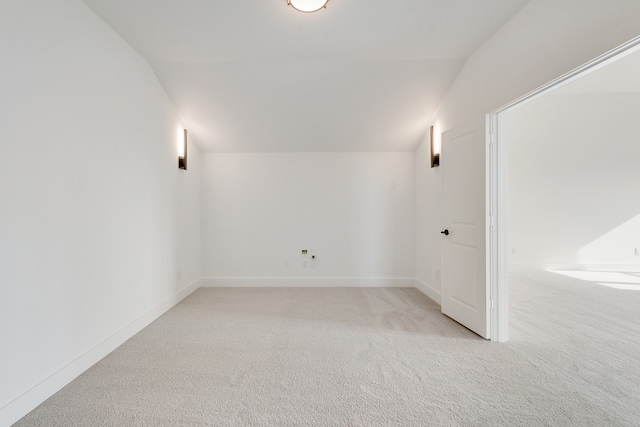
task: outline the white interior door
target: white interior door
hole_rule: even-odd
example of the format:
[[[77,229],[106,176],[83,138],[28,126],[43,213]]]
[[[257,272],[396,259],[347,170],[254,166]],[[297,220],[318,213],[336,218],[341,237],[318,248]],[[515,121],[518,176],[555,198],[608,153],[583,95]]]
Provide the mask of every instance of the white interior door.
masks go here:
[[[443,133],[441,147],[441,164],[443,179],[443,193],[442,276],[443,282],[441,312],[485,338],[490,338],[489,283],[487,279],[487,251],[486,247],[488,226],[487,201],[488,188],[487,183],[487,117],[483,117]]]

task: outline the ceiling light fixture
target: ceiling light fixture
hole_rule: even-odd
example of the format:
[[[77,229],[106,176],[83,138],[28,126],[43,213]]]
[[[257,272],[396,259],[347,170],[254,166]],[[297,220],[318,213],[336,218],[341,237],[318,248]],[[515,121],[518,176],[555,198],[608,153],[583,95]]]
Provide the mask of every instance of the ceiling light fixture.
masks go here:
[[[296,10],[307,13],[315,12],[323,8],[326,8],[326,4],[327,4],[329,0],[287,0],[288,5],[292,6]]]

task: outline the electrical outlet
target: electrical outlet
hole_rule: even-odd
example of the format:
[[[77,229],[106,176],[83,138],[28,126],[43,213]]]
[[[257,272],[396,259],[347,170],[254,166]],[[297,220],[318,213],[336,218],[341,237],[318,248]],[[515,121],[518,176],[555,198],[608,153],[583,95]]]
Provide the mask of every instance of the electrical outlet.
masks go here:
[[[182,272],[180,268],[177,273],[177,280],[180,280],[182,275]]]
[[[290,261],[289,259],[285,259],[284,262],[284,267],[285,269],[289,269],[291,266]]]
[[[436,280],[440,280],[441,278],[441,273],[440,269],[436,269],[435,272],[435,276]]]
[[[517,250],[516,248],[512,248],[511,254],[513,255],[517,255]]]
[[[305,258],[302,262],[302,268],[308,268],[309,266],[309,261],[306,259]]]
[[[635,248],[634,253],[634,255],[639,256],[640,256],[640,248]]]

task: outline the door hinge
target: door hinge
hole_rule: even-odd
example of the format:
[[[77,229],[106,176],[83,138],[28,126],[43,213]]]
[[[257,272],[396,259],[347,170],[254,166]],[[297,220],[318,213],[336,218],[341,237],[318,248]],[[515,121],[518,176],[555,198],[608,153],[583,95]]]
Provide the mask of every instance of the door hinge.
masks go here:
[[[495,310],[496,306],[495,305],[495,299],[491,298],[493,299],[490,299],[490,308],[491,310]]]
[[[495,225],[495,217],[493,216],[489,216],[488,220],[489,226],[490,227],[494,227]]]

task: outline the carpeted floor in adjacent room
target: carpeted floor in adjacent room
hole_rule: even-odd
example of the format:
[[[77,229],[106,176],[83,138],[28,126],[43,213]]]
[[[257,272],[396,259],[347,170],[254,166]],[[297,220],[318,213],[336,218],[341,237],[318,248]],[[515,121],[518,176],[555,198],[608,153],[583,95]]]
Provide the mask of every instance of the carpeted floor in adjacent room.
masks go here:
[[[511,285],[511,342],[504,344],[489,343],[443,315],[438,305],[412,288],[201,288],[19,421],[20,426],[367,426],[639,426],[640,418],[640,291],[620,290],[549,272],[513,273]]]

